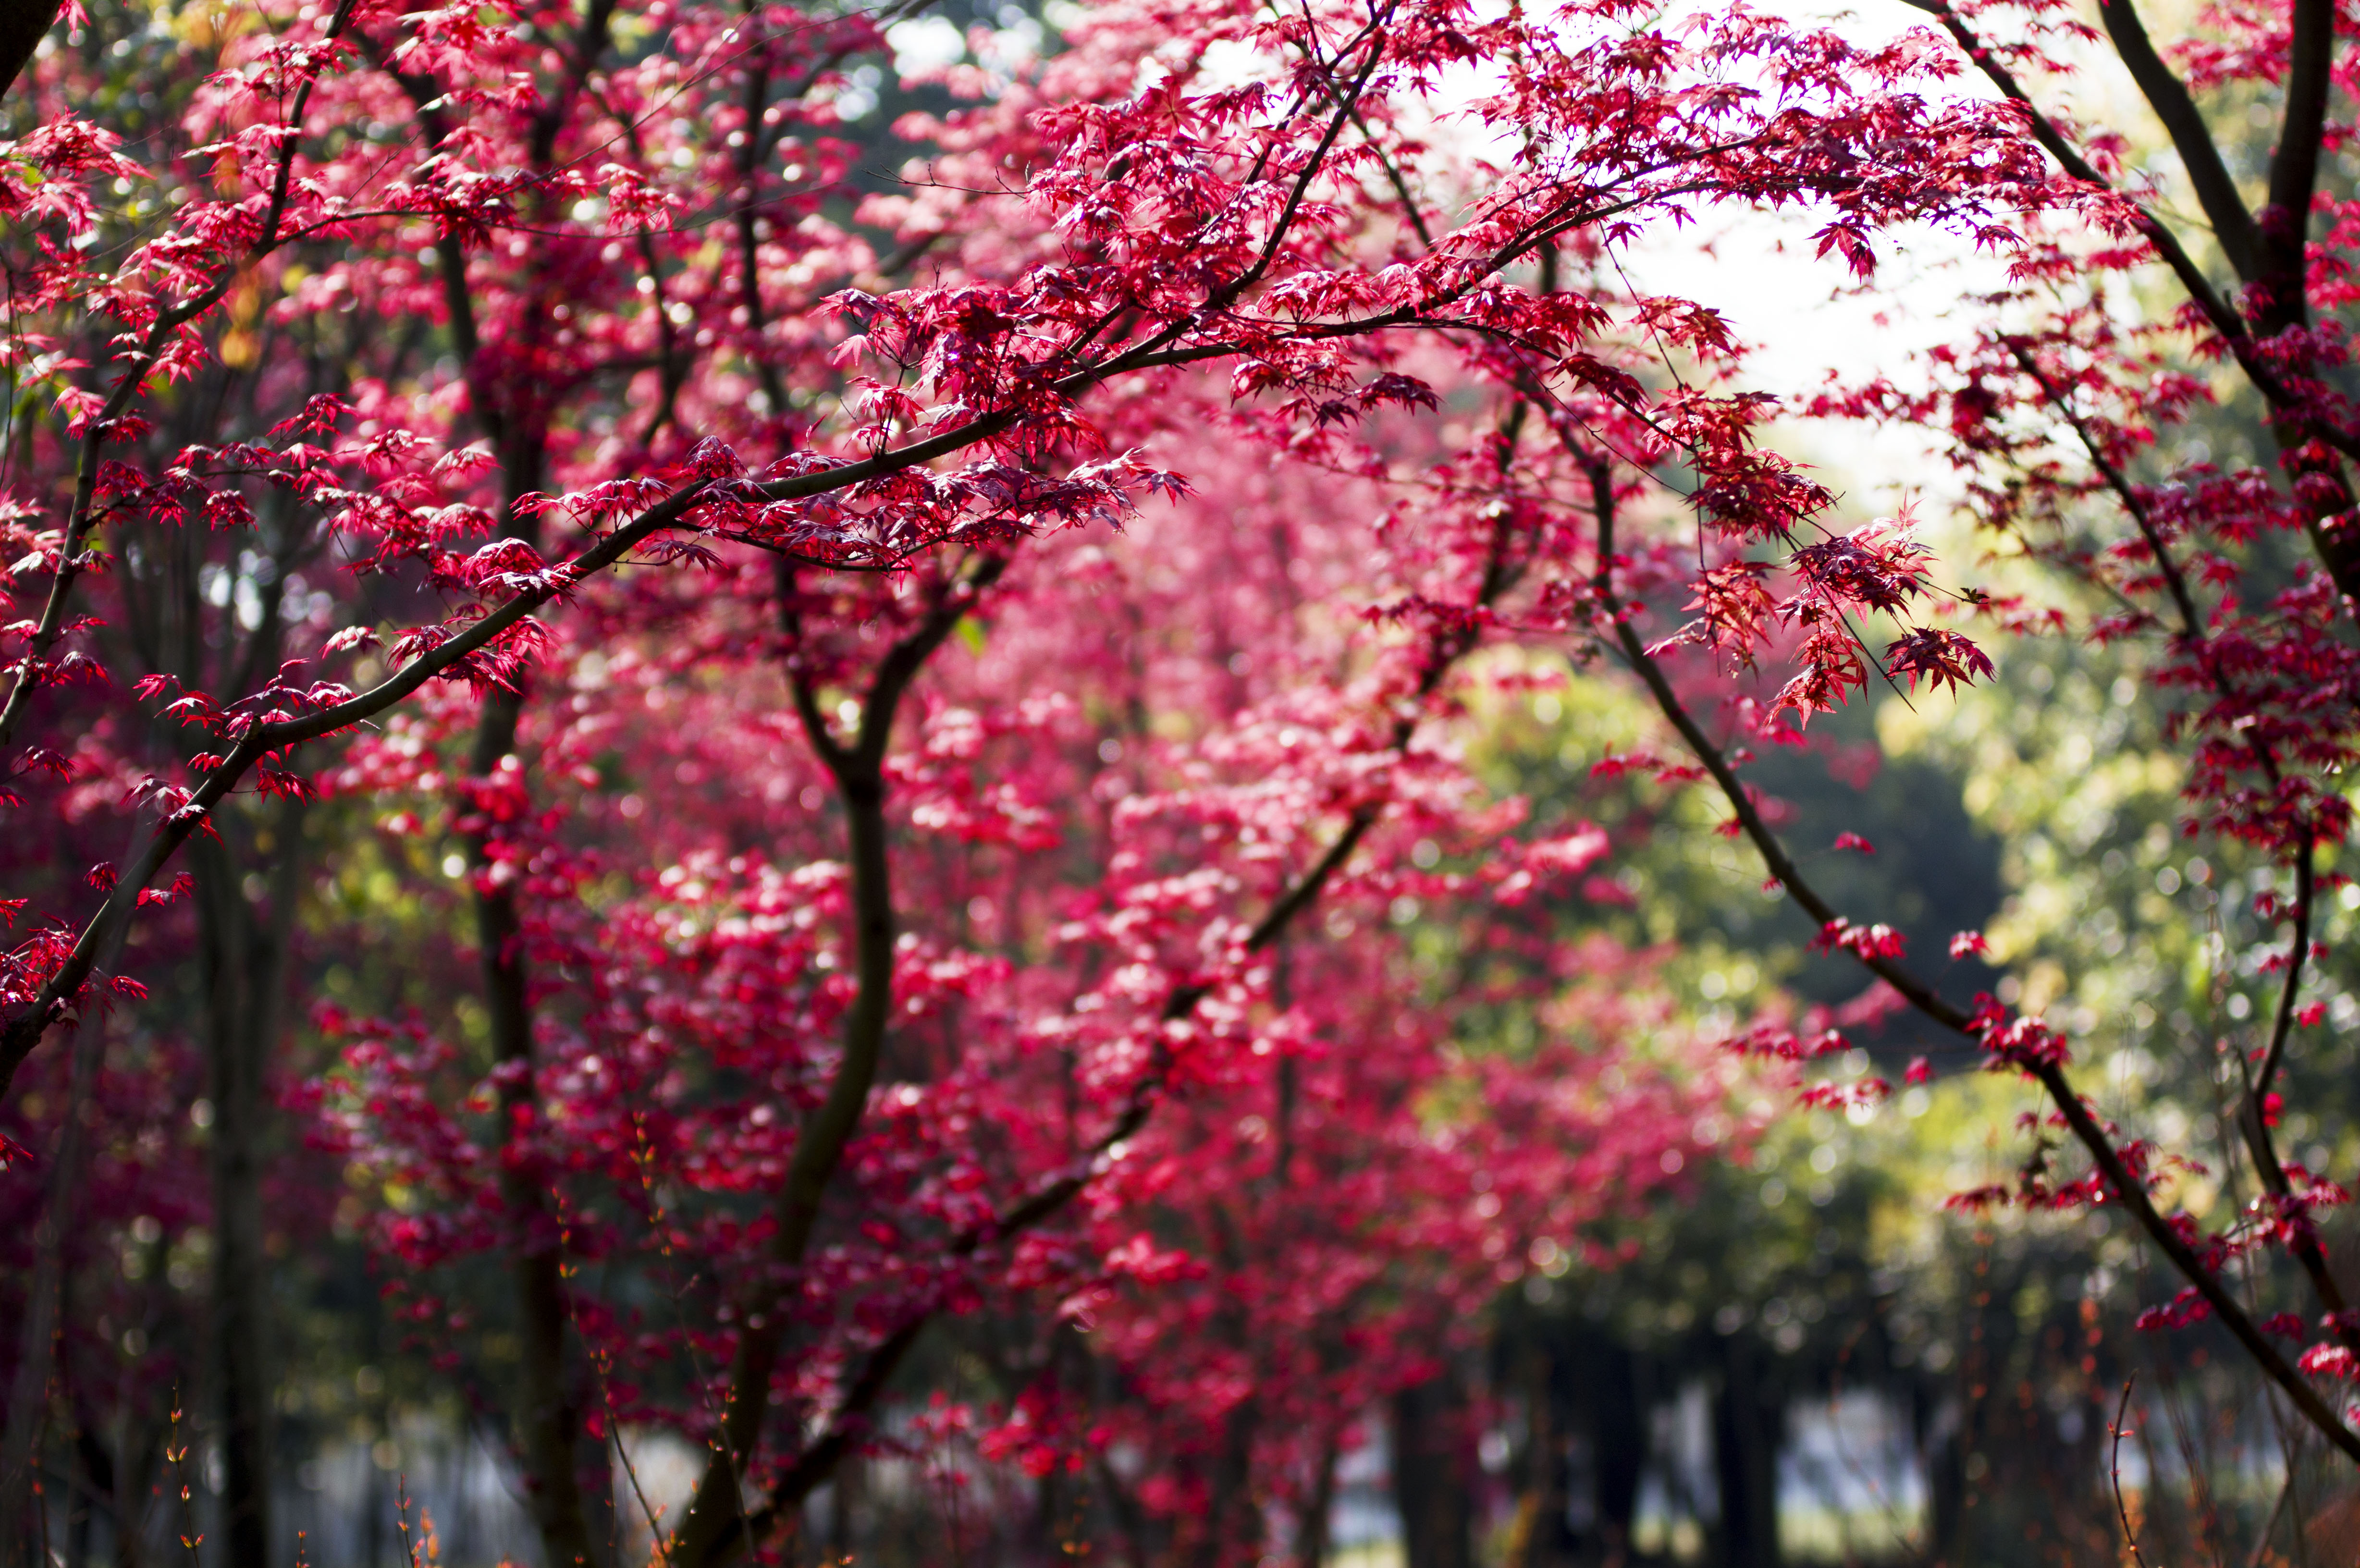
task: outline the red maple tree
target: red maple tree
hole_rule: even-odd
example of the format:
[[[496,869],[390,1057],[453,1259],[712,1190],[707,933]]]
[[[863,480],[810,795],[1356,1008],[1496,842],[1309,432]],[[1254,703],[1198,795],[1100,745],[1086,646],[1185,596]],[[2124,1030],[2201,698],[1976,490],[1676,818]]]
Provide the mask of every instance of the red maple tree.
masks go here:
[[[2317,190],[2336,70],[2332,6],[2219,14],[2178,65],[2199,81],[2283,83],[2289,123],[2250,214],[2178,82],[2117,0],[2105,21],[2177,145],[2241,289],[2225,298],[2124,173],[2117,146],[2043,114],[2024,88],[2072,23],[2044,6],[1932,10],[1939,29],[1877,44],[1747,11],[1683,24],[1614,2],[1496,15],[1450,0],[1264,10],[1219,3],[1098,5],[1029,67],[945,73],[953,108],[895,127],[932,154],[876,191],[850,123],[881,20],[762,5],[399,9],[348,1],[95,46],[86,16],[25,78],[43,123],[0,157],[10,277],[15,652],[0,727],[15,814],[17,945],[0,960],[0,1095],[36,1074],[52,1108],[107,1095],[155,1120],[191,1071],[166,1052],[110,1073],[104,1017],[184,949],[210,975],[215,1269],[232,1282],[266,1268],[254,1148],[297,889],[244,875],[322,809],[388,810],[354,857],[448,833],[474,924],[482,1054],[443,1018],[319,1013],[343,1062],[299,1098],[339,1157],[404,1195],[365,1221],[411,1312],[464,1334],[466,1260],[499,1258],[519,1343],[508,1413],[552,1560],[597,1556],[582,1447],[626,1421],[689,1432],[708,1461],[663,1550],[685,1564],[768,1547],[849,1451],[931,1322],[1029,1302],[1023,1395],[988,1423],[986,1450],[1054,1468],[1089,1436],[1055,1336],[1087,1322],[1159,1467],[1142,1497],[1229,1552],[1261,1531],[1267,1500],[1314,1514],[1339,1404],[1407,1377],[1475,1293],[1586,1240],[1695,1145],[1726,1080],[1634,1012],[1513,1061],[1462,1061],[1414,976],[1422,918],[1468,954],[1452,1005],[1542,1007],[1644,970],[1518,913],[1609,852],[1584,822],[1524,822],[1459,757],[1463,707],[1517,642],[1604,652],[1636,674],[1707,784],[1834,950],[2049,1094],[2090,1174],[2026,1173],[2027,1201],[2122,1203],[2306,1416],[2353,1454],[2360,1438],[2315,1384],[2360,1351],[2310,1217],[2341,1190],[2277,1155],[2269,1106],[2303,1019],[2322,853],[2346,832],[2351,417],[2340,391],[2343,208]],[[2098,636],[2155,636],[2190,758],[2193,822],[2285,865],[2283,997],[2240,1083],[2265,1204],[2217,1236],[2152,1203],[2164,1156],[2093,1112],[2051,1025],[1919,980],[1895,930],[1812,891],[1740,769],[1873,681],[1953,688],[1993,670],[1967,626],[2035,627],[2022,604],[1946,594],[1906,526],[1860,524],[1763,433],[1783,415],[1712,309],[1631,289],[1620,251],[1715,203],[1810,212],[1823,257],[1863,278],[1896,228],[1940,224],[2009,256],[2017,289],[1925,389],[1844,388],[1814,410],[1946,432],[1990,522],[2125,604]],[[2282,472],[2135,479],[2139,453],[2207,392],[2169,356],[2191,340],[2265,399]],[[257,1308],[223,1314],[232,1552],[268,1551]],[[8,1454],[35,1443],[72,1238],[35,1226]],[[2276,1348],[2225,1281],[2255,1248],[2284,1248],[2312,1279],[2325,1322],[2299,1361]],[[2191,300],[2168,332],[2121,330],[2091,280],[2161,262]],[[56,1113],[47,1213],[90,1175],[150,1191],[170,1162],[92,1160]],[[2125,521],[2105,550],[2054,548],[2052,520],[2106,496]],[[1743,1044],[1807,1061],[1844,1041],[1765,1024]],[[2312,557],[2279,584],[2255,541],[2284,533]]]

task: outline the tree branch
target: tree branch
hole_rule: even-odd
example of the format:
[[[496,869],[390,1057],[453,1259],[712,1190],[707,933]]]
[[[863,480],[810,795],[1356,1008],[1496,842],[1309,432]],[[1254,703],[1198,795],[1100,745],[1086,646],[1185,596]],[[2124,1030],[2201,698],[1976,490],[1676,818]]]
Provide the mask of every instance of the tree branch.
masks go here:
[[[804,1446],[757,1509],[739,1512],[742,1531],[712,1539],[700,1554],[668,1554],[667,1568],[719,1568],[750,1542],[763,1540],[782,1516],[793,1510],[854,1451],[865,1429],[867,1416],[939,1309],[926,1306],[914,1313],[869,1354],[822,1435]],[[967,1258],[985,1246],[1002,1243],[1053,1217],[1103,1172],[1116,1148],[1142,1130],[1162,1095],[1168,1062],[1160,1045],[1152,1065],[1128,1094],[1123,1110],[1076,1160],[991,1224],[955,1236],[947,1249],[954,1258]],[[1381,819],[1382,803],[1369,802],[1355,809],[1326,852],[1276,898],[1241,943],[1249,955],[1267,951],[1317,898]],[[1510,558],[1511,531],[1502,522],[1493,532],[1474,606],[1487,609],[1522,580],[1525,565]],[[1419,710],[1479,638],[1469,629],[1447,631],[1431,651],[1413,688]],[[1186,1020],[1214,988],[1208,981],[1190,981],[1175,985],[1157,1017],[1166,1026]],[[1390,741],[1395,752],[1405,747],[1423,714],[1414,710],[1396,718]],[[1522,417],[1513,412],[1505,429],[1521,429]]]
[[[2202,116],[2184,84],[2157,52],[2131,0],[2100,0],[2100,14],[2116,52],[2169,134],[2224,255],[2242,279],[2253,281],[2259,267],[2259,245],[2254,221],[2227,170]]]
[[[0,93],[13,83],[33,60],[40,43],[62,8],[62,0],[0,0]]]
[[[2334,0],[2293,0],[2285,108],[2280,140],[2272,158],[2268,184],[2269,205],[2277,210],[2260,235],[2262,274],[2271,295],[2263,307],[2271,321],[2293,326],[2308,319],[2305,249],[2332,87],[2336,14]]]
[[[857,991],[843,1021],[843,1051],[825,1098],[800,1130],[786,1173],[774,1198],[770,1268],[743,1301],[719,1441],[664,1555],[670,1564],[707,1563],[727,1542],[742,1539],[746,1514],[738,1480],[750,1464],[770,1409],[770,1386],[789,1325],[784,1299],[787,1275],[803,1263],[829,1187],[861,1122],[879,1069],[892,1007],[896,912],[891,890],[882,767],[900,703],[917,674],[1011,562],[1007,554],[993,554],[948,583],[917,627],[888,650],[871,681],[851,746],[831,735],[809,681],[801,670],[790,672],[796,707],[814,748],[834,777],[847,815]],[[781,592],[781,613],[792,636],[798,615],[792,596]],[[792,582],[792,568],[781,567],[781,588]]]
[[[206,287],[187,299],[160,310],[98,413],[87,419],[78,456],[75,486],[42,615],[14,670],[14,680],[0,713],[0,765],[22,723],[47,657],[61,637],[75,583],[85,567],[84,547],[96,518],[95,492],[103,448],[148,376],[158,353],[180,329],[212,308],[225,295],[238,275],[278,249],[301,125],[317,78],[306,76],[296,93],[286,121],[271,193],[253,246]],[[321,41],[333,42],[349,24],[356,0],[339,0]],[[5,1077],[0,1074],[0,1092],[5,1092]]]
[[[2040,1083],[2110,1187],[2181,1276],[2195,1289],[2259,1367],[2327,1439],[2356,1463],[2360,1463],[2360,1434],[2347,1426],[2268,1339],[2212,1270],[2155,1206],[2143,1180],[2133,1173],[2060,1065],[2033,1061],[2021,1069]],[[1599,528],[1600,610],[1625,662],[1640,677],[1661,712],[1710,775],[1772,875],[1823,929],[1842,917],[1804,880],[1721,752],[1704,734],[1630,625],[1625,607],[1612,586],[1614,507],[1610,459],[1585,452],[1568,439],[1567,448],[1588,471]],[[1980,1047],[1983,1043],[1969,1015],[1895,959],[1854,953],[1860,963],[1906,998],[1918,1011]]]
[[[131,917],[138,893],[211,811],[263,757],[372,719],[492,643],[552,598],[622,560],[654,535],[683,525],[716,486],[712,479],[691,482],[601,539],[539,586],[518,593],[366,692],[303,717],[254,726],[174,816],[160,826],[147,850],[78,938],[64,964],[24,1013],[0,1026],[0,1099],[4,1101],[16,1069],[90,975],[104,932]],[[868,458],[738,486],[738,495],[772,503],[811,498],[919,466],[1000,436],[1017,426],[1023,410],[1009,405]],[[1426,313],[1473,290],[1486,274],[1546,244],[1551,237],[1645,199],[1634,198],[1530,227],[1498,246],[1484,266],[1467,269],[1463,280],[1417,306],[1307,327],[1284,324],[1296,337],[1309,342],[1377,333],[1397,326],[1430,324]],[[1237,342],[1211,341],[1176,349],[1167,347],[1189,327],[1176,321],[1145,342],[1046,382],[1041,389],[1065,398],[1135,370],[1196,364],[1241,353]]]

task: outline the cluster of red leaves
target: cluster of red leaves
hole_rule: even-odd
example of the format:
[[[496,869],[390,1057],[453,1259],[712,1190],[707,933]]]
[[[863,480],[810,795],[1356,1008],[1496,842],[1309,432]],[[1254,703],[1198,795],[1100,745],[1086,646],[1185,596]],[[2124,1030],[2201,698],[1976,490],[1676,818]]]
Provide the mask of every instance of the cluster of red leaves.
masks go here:
[[[30,434],[6,530],[20,551],[0,770],[78,843],[129,818],[145,834],[108,887],[23,867],[30,929],[0,966],[0,1084],[169,943],[133,919],[236,795],[383,803],[390,839],[446,832],[519,1012],[489,1064],[444,1019],[320,1018],[344,1058],[311,1093],[329,1145],[400,1199],[363,1216],[410,1312],[464,1328],[446,1266],[496,1248],[612,1266],[567,1275],[565,1323],[602,1371],[595,1417],[731,1433],[708,1482],[790,1513],[845,1445],[874,1441],[876,1392],[922,1325],[1016,1291],[1088,1323],[1162,1459],[1155,1506],[1191,1519],[1204,1438],[1254,1400],[1274,1433],[1406,1377],[1477,1292],[1614,1217],[1567,1192],[1644,1199],[1720,1084],[1639,1020],[1521,1060],[1461,1054],[1408,945],[1422,918],[1479,953],[1515,931],[1502,996],[1535,1008],[1628,963],[1554,942],[1546,918],[1608,844],[1579,820],[1536,825],[1480,787],[1451,739],[1474,655],[1510,637],[1612,647],[1672,708],[1767,661],[1791,676],[1733,707],[1744,739],[1783,741],[1873,681],[1950,689],[1990,675],[1904,517],[1841,529],[1835,497],[1762,439],[1786,407],[1741,382],[1739,345],[1712,310],[1631,289],[1618,248],[1710,202],[1810,211],[1821,256],[1864,279],[1890,231],[1935,223],[2010,254],[2026,296],[2089,271],[2065,230],[2138,256],[2128,200],[2056,166],[2023,107],[1969,89],[1967,69],[2039,66],[2060,19],[2035,6],[2025,40],[1963,57],[1930,29],[1873,44],[1744,9],[1668,24],[1628,0],[1497,13],[1457,0],[1262,10],[1229,0],[1108,0],[1012,76],[950,73],[966,106],[897,127],[941,154],[889,195],[855,191],[851,62],[884,45],[869,18],[699,3],[426,9],[344,1],[157,47],[183,89],[142,152],[80,108],[97,66],[61,49],[35,72],[47,127],[0,156],[13,284],[7,367],[56,417]],[[2291,328],[2236,351],[2286,396],[2289,486],[2238,474],[2122,491],[2141,544],[2060,561],[2147,605],[2199,583],[2214,606],[2170,644],[2202,826],[2288,855],[2341,838],[2354,678],[2332,573],[2241,596],[2239,547],[2298,523],[2331,531],[2339,338]],[[1996,525],[2053,514],[2106,484],[2059,462],[2030,417],[2071,413],[2102,474],[2202,391],[2088,299],[1950,354],[1936,391],[1862,388],[1819,408],[1951,430],[1984,499]],[[985,1443],[1044,1465],[1085,1406],[1044,1338]],[[1960,1021],[2003,1067],[2061,1076],[2062,1037],[1989,1006]],[[1912,999],[1896,931],[1814,909],[1823,934]],[[1416,132],[1470,81],[1496,147],[1473,158]],[[1724,788],[1735,832],[1767,833],[1765,811],[1720,757],[1643,767]],[[1632,629],[1661,601],[1695,618],[1650,648]],[[1798,1059],[1832,1036],[1758,1040]]]

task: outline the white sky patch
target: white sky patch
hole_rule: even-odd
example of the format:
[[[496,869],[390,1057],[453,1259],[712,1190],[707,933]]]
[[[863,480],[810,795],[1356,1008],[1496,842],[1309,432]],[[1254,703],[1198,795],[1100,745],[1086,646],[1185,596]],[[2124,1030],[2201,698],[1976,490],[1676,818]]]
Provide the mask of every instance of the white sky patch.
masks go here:
[[[997,96],[1015,75],[1039,60],[1047,35],[1042,21],[1012,3],[1001,5],[996,14],[998,28],[972,33],[939,14],[898,22],[886,29],[887,43],[894,51],[894,71],[905,82],[935,80],[946,69],[970,60],[987,74],[986,96]]]
[[[1799,208],[1764,212],[1728,205],[1697,208],[1697,221],[1682,227],[1658,220],[1620,257],[1633,287],[1643,292],[1683,298],[1718,310],[1752,351],[1743,383],[1797,407],[1834,379],[1855,386],[1881,374],[1907,388],[1925,382],[1924,354],[1940,343],[1964,341],[1989,309],[1974,298],[2006,287],[2006,261],[1961,232],[1918,224],[1873,236],[1879,267],[1869,286],[1857,287],[1838,256],[1818,257],[1814,234],[1833,214]],[[1958,497],[1957,477],[1934,452],[1935,434],[1830,421],[1781,431],[1788,455],[1821,464],[1821,480],[1849,495],[1846,512],[1888,512],[1913,495],[1936,516]],[[2153,131],[2142,102],[2117,64],[2101,51],[2050,42],[2083,73],[2067,82],[2027,82],[2038,102],[2049,110],[2076,112],[2143,139]],[[1856,6],[1797,3],[1778,11],[1796,22],[1826,26],[1863,47],[1878,47],[1927,26],[1926,16],[1898,0],[1868,0]],[[1931,90],[1960,98],[1990,101],[1999,96],[1987,80],[1971,69]],[[2116,288],[2111,300],[2125,318],[2136,313],[2131,289]]]
[[[1928,228],[1878,237],[1878,269],[1871,285],[1857,288],[1839,256],[1818,257],[1814,234],[1827,220],[1822,213],[1721,209],[1685,227],[1657,223],[1619,257],[1632,286],[1643,293],[1683,298],[1717,310],[1751,351],[1741,382],[1797,410],[1833,380],[1857,386],[1881,374],[1907,387],[1924,381],[1919,357],[1939,344],[1965,337],[1981,308],[1971,297],[2003,286],[2006,263],[1961,235]],[[1825,421],[1797,431],[1811,450],[1789,454],[1829,466],[1821,477],[1873,510],[1888,511],[1907,493],[1947,500],[1949,467],[1930,455],[1924,434]]]
[[[1858,286],[1839,255],[1819,256],[1815,234],[1833,213],[1796,207],[1775,211],[1698,202],[1685,225],[1658,215],[1617,258],[1635,291],[1688,299],[1718,310],[1750,352],[1741,383],[1798,408],[1832,381],[1855,386],[1882,374],[1905,388],[1923,386],[1928,350],[1969,337],[1986,308],[1977,298],[2006,286],[2005,256],[1977,249],[1971,234],[1921,224],[1874,235],[1878,269],[1868,286]],[[1844,512],[1864,518],[1915,498],[1931,519],[1949,510],[1960,490],[1950,468],[1933,451],[1939,433],[1830,420],[1808,425],[1795,420],[1775,432],[1778,444],[1848,498]],[[1434,173],[1481,160],[1505,167],[1519,154],[1514,126],[1486,126],[1468,106],[1504,85],[1497,67],[1452,66],[1424,105],[1402,104],[1398,125],[1435,147]],[[2142,100],[2110,55],[2052,38],[2048,47],[2078,68],[2070,80],[2026,82],[2044,109],[2129,132],[2136,145],[2162,145]],[[1862,0],[1857,5],[1796,0],[1776,11],[1797,25],[1829,27],[1865,49],[1928,28],[1928,17],[1901,0]],[[1241,41],[1208,50],[1198,82],[1206,89],[1235,85],[1272,68]],[[1997,90],[1970,68],[1918,89],[1930,96],[1992,101]],[[1658,24],[1675,37],[1713,0],[1677,0]],[[2169,36],[2179,0],[2154,0],[2149,23]],[[2126,319],[2138,310],[2131,289],[2116,288],[2112,303]],[[1451,206],[1450,191],[1426,188],[1426,201]],[[2155,171],[2176,172],[2168,152],[2158,152]],[[890,36],[901,49],[903,30],[926,24],[902,23]],[[1490,0],[1483,11],[1504,10],[1504,0]]]
[[[966,38],[961,29],[948,18],[937,15],[918,17],[895,23],[886,30],[887,42],[895,52],[894,70],[904,79],[938,71],[959,62],[966,55]]]

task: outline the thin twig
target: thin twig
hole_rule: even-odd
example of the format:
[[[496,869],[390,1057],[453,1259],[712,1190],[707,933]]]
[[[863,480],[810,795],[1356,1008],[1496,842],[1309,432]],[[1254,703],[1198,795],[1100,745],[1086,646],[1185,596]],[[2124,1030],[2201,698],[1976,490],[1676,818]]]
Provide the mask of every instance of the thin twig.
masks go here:
[[[2135,1373],[2125,1384],[2115,1417],[2110,1428],[2111,1444],[2109,1475],[2114,1497],[2125,1544],[2131,1556],[2134,1568],[2143,1568],[2143,1560],[2138,1548],[2136,1530],[2129,1517],[2124,1497],[2120,1473],[2120,1446],[2125,1432],[2124,1422],[2135,1379]]]

